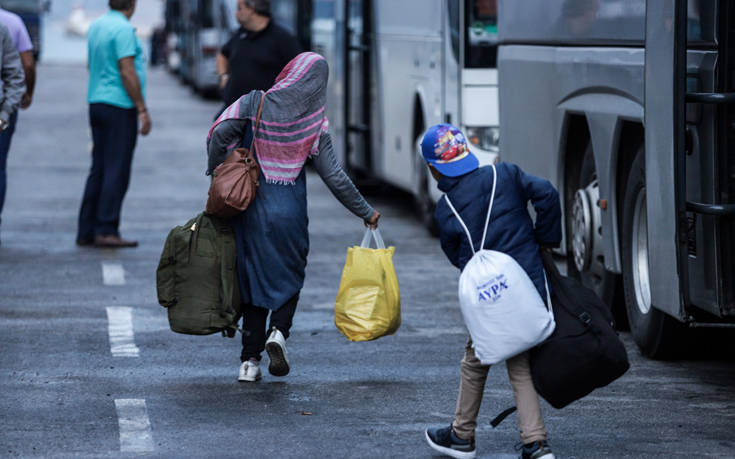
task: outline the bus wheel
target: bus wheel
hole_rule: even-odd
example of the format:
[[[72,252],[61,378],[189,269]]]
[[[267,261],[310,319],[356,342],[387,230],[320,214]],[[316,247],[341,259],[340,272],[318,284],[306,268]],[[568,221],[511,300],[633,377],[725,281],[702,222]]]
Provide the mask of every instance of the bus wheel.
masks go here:
[[[591,143],[586,150],[578,178],[571,177],[566,201],[567,249],[567,269],[570,276],[578,279],[587,287],[592,289],[609,307],[613,308],[617,280],[615,274],[605,270],[602,240],[602,224],[600,208],[597,204],[599,200],[599,190]]]
[[[632,335],[639,348],[644,355],[654,358],[670,357],[674,350],[673,347],[682,326],[672,318],[652,306],[648,254],[647,211],[645,177],[645,154],[641,148],[632,164],[629,174],[623,202],[622,248],[623,270],[623,284],[626,308]],[[667,267],[666,269],[676,269],[676,267]]]

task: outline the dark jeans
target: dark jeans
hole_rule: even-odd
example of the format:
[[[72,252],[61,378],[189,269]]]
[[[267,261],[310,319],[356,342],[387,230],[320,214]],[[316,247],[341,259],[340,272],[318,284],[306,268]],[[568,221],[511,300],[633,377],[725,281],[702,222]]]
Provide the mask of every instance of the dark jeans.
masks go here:
[[[123,199],[126,193],[129,183],[133,153],[137,138],[137,111],[133,109],[125,109],[102,103],[94,103],[89,105],[89,114],[93,140],[92,163],[85,189],[80,210],[77,239],[87,241],[91,240],[97,235],[117,235]]]
[[[8,121],[8,126],[0,135],[0,216],[1,216],[4,204],[7,184],[7,176],[6,171],[7,159],[10,147],[12,136],[13,136],[17,120],[17,111],[11,115]]]
[[[251,305],[245,305],[243,311],[243,330],[242,341],[243,347],[241,355],[241,361],[243,362],[252,358],[261,359],[261,354],[264,350],[267,337],[267,331],[275,327],[283,334],[284,338],[288,338],[299,297],[298,293],[279,309],[271,313],[270,324],[266,331],[266,320],[270,311],[269,309]]]

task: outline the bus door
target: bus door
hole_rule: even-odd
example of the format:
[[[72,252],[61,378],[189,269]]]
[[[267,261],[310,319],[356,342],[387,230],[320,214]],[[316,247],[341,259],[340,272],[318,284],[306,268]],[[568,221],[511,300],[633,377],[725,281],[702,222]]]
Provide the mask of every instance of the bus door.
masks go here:
[[[645,64],[645,194],[636,203],[636,216],[635,221],[639,222],[641,231],[637,237],[638,244],[635,258],[640,259],[636,266],[646,274],[637,276],[640,282],[648,284],[647,288],[642,290],[642,296],[649,296],[642,301],[680,319],[685,319],[681,295],[687,277],[682,273],[679,226],[684,197],[679,180],[684,139],[684,81],[682,55],[685,51],[677,40],[683,39],[676,33],[679,23],[683,21],[681,9],[682,0],[646,1]],[[648,267],[661,267],[654,270]]]
[[[735,72],[735,4],[725,0],[688,0],[686,26],[680,23],[681,32],[687,34],[686,105],[686,132],[685,145],[686,167],[680,179],[686,181],[686,255],[688,263],[689,299],[692,304],[718,317],[735,315],[735,209],[735,83],[731,77]],[[695,313],[693,319],[703,321]]]
[[[344,28],[343,54],[344,90],[343,112],[345,133],[345,165],[348,170],[370,171],[372,166],[371,161],[371,103],[371,46],[374,41],[372,34],[372,0],[344,0],[345,15]]]
[[[731,47],[733,6],[728,1],[704,0],[668,0],[659,2],[647,2],[645,92],[646,160],[647,242],[648,267],[663,267],[649,270],[651,305],[681,320],[704,322],[697,310],[685,310],[684,305],[692,305],[719,317],[735,314],[733,267],[733,216],[735,212],[733,143],[735,139],[733,130],[735,94],[731,75],[735,69]]]

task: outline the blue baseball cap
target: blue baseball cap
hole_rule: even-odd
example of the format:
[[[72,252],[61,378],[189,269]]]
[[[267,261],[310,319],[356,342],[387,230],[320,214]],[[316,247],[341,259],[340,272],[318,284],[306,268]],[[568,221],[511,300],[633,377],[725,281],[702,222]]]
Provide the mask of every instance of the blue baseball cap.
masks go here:
[[[479,168],[479,162],[476,156],[470,151],[465,137],[461,130],[450,124],[438,124],[429,128],[423,138],[421,145],[423,158],[443,175],[450,177],[460,176]]]

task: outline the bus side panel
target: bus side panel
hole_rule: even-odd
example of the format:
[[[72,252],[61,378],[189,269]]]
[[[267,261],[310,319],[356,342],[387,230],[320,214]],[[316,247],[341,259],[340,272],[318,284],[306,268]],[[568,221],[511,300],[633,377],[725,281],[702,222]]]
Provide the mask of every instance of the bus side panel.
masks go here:
[[[314,15],[311,26],[311,38],[313,50],[324,56],[329,64],[329,83],[327,87],[327,114],[329,121],[329,129],[336,154],[342,164],[346,163],[346,153],[344,120],[343,116],[344,88],[343,78],[344,72],[344,56],[341,47],[337,45],[343,43],[344,39],[343,23],[344,19],[343,2],[336,2],[332,0],[315,0],[314,5]]]
[[[675,0],[648,3],[648,9],[646,33],[645,104],[647,108],[645,141],[646,145],[646,190],[656,190],[646,193],[648,230],[647,256],[650,267],[666,267],[666,269],[649,269],[651,296],[651,305],[675,317],[683,319],[685,315],[682,306],[682,287],[679,262],[687,262],[679,259],[678,232],[679,223],[678,219],[677,170],[677,128],[674,114],[678,98],[685,96],[678,93],[674,76],[675,66],[675,39],[671,20],[666,21],[660,18],[671,18]],[[660,114],[673,114],[666,117]]]
[[[441,0],[403,0],[399,2],[392,0],[377,0],[376,5],[376,23],[377,91],[376,118],[372,126],[379,131],[374,133],[373,158],[373,172],[380,178],[408,191],[415,191],[415,157],[413,123],[415,102],[419,94],[423,94],[424,111],[430,117],[424,121],[428,126],[441,120],[442,102],[442,39],[443,13]]]
[[[642,49],[561,48],[541,46],[504,45],[499,48],[500,125],[501,159],[516,163],[529,173],[547,178],[562,191],[564,186],[564,153],[568,136],[582,135],[577,132],[564,132],[566,118],[570,115],[585,115],[591,130],[590,134],[600,186],[600,199],[607,199],[610,205],[603,215],[603,238],[606,269],[615,272],[621,271],[618,237],[616,199],[616,173],[628,173],[617,169],[618,124],[623,120],[641,120],[643,113],[642,103],[643,91],[642,81],[644,53]],[[528,135],[526,126],[534,126],[534,135]],[[524,97],[513,97],[520,93]]]

